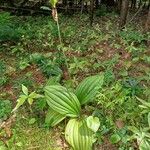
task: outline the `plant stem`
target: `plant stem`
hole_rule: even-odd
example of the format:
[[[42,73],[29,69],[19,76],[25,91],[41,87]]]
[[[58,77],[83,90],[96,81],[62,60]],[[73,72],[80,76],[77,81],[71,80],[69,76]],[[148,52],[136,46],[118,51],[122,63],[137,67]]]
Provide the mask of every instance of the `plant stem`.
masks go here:
[[[67,58],[64,51],[63,48],[60,48],[59,52],[60,51],[60,59],[61,59],[61,54],[63,54],[63,57],[65,62],[65,66],[66,66],[68,73],[68,75],[70,80],[70,73],[69,73],[68,68],[69,68],[68,62],[67,62]],[[58,30],[59,42],[60,42],[61,47],[64,44],[62,43],[61,32],[60,31],[59,19],[58,18],[56,19],[56,23],[57,23],[57,30]],[[57,10],[56,10],[56,13],[57,13]],[[58,16],[57,17],[58,17]]]
[[[60,44],[62,44],[61,34],[60,31],[60,27],[58,19],[57,19],[56,23],[57,21],[57,26],[59,39]]]

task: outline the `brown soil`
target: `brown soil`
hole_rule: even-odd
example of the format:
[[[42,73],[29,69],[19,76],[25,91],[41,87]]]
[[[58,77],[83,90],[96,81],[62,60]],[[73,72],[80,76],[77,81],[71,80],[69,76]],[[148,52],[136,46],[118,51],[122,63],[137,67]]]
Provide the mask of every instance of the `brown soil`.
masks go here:
[[[100,145],[99,145],[94,149],[97,150],[117,150],[117,147],[115,145],[111,144],[107,137],[104,139],[104,143]]]

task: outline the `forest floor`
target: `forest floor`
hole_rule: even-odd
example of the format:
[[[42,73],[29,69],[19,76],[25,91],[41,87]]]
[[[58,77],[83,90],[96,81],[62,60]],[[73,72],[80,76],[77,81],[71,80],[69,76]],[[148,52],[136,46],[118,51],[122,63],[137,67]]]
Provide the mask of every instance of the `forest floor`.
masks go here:
[[[62,48],[65,53],[66,59],[69,65],[68,69],[72,79],[62,78],[61,83],[68,87],[75,87],[82,80],[88,76],[104,72],[105,76],[105,83],[102,92],[108,99],[104,99],[101,97],[96,99],[98,105],[89,107],[90,111],[96,110],[100,111],[101,129],[95,149],[100,150],[123,150],[131,148],[137,149],[137,145],[135,141],[126,141],[122,138],[132,134],[126,130],[126,126],[134,126],[138,128],[148,126],[146,115],[141,113],[140,102],[134,99],[137,96],[148,101],[150,97],[150,56],[149,33],[143,33],[143,23],[145,19],[143,15],[136,18],[121,32],[118,28],[118,15],[114,13],[108,13],[96,12],[92,28],[89,24],[89,19],[88,15],[81,15],[77,14],[70,16],[59,15],[60,19],[60,27],[63,45],[59,44],[57,26],[50,16],[12,16],[7,13],[0,12],[0,22],[0,80],[0,123],[5,120],[8,120],[11,115],[12,108],[14,108],[17,100],[21,92],[21,84],[25,85],[30,91],[40,91],[52,76],[59,76],[61,73],[61,68],[59,64],[62,60],[59,59],[58,51]],[[32,105],[32,112],[26,104],[18,110],[15,121],[6,126],[4,130],[0,130],[0,150],[54,150],[69,149],[64,137],[64,130],[65,122],[59,126],[49,129],[45,124],[44,120],[46,112],[46,108],[42,108],[42,102],[39,100]],[[110,137],[115,134],[119,134],[120,138],[119,142],[112,143]],[[127,108],[131,106],[131,110]]]

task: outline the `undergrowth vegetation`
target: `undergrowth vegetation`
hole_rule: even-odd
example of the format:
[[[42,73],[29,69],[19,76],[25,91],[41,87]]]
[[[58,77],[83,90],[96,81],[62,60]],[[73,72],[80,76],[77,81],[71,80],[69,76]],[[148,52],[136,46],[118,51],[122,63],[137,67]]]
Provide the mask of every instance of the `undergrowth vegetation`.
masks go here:
[[[100,12],[95,12],[102,17],[97,17],[93,27],[89,26],[87,15],[82,15],[76,14],[73,16],[67,16],[59,15],[62,43],[59,42],[57,27],[53,19],[48,16],[33,17],[29,16],[13,16],[8,13],[0,13],[0,111],[0,150],[25,150],[30,149],[45,150],[70,149],[70,145],[75,150],[102,149],[104,146],[106,149],[131,150],[137,149],[146,150],[150,150],[150,56],[148,43],[150,34],[141,32],[140,27],[130,24],[121,31],[116,28],[117,20],[117,14],[104,13],[105,9]],[[15,116],[16,122],[12,122],[8,125],[1,127],[1,123],[10,119],[13,113]],[[64,51],[66,58],[60,55],[60,49]],[[68,70],[63,68],[66,60],[68,65]],[[70,76],[67,76],[68,72]]]

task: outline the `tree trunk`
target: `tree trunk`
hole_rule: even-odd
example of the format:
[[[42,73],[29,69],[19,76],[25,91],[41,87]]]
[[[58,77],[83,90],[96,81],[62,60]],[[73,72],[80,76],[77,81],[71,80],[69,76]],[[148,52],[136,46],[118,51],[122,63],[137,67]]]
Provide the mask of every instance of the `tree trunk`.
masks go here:
[[[146,33],[150,31],[150,9],[149,7],[148,14],[145,24],[144,33]],[[148,39],[147,38],[147,44],[149,48],[150,46],[150,40]]]
[[[84,7],[84,0],[81,0],[81,15],[83,13]]]
[[[150,8],[149,8],[147,17],[145,25],[145,32],[148,32],[150,29]]]
[[[94,11],[94,0],[90,0],[90,23],[91,27],[93,23]]]
[[[140,8],[142,4],[142,0],[140,0],[138,6],[138,8]]]
[[[125,26],[127,18],[128,11],[129,5],[129,0],[123,0],[122,3],[121,9],[120,20],[120,28],[123,28]]]
[[[122,0],[117,0],[117,11],[120,15],[121,9]]]
[[[132,0],[131,7],[131,8],[135,9],[136,7],[136,0]]]

